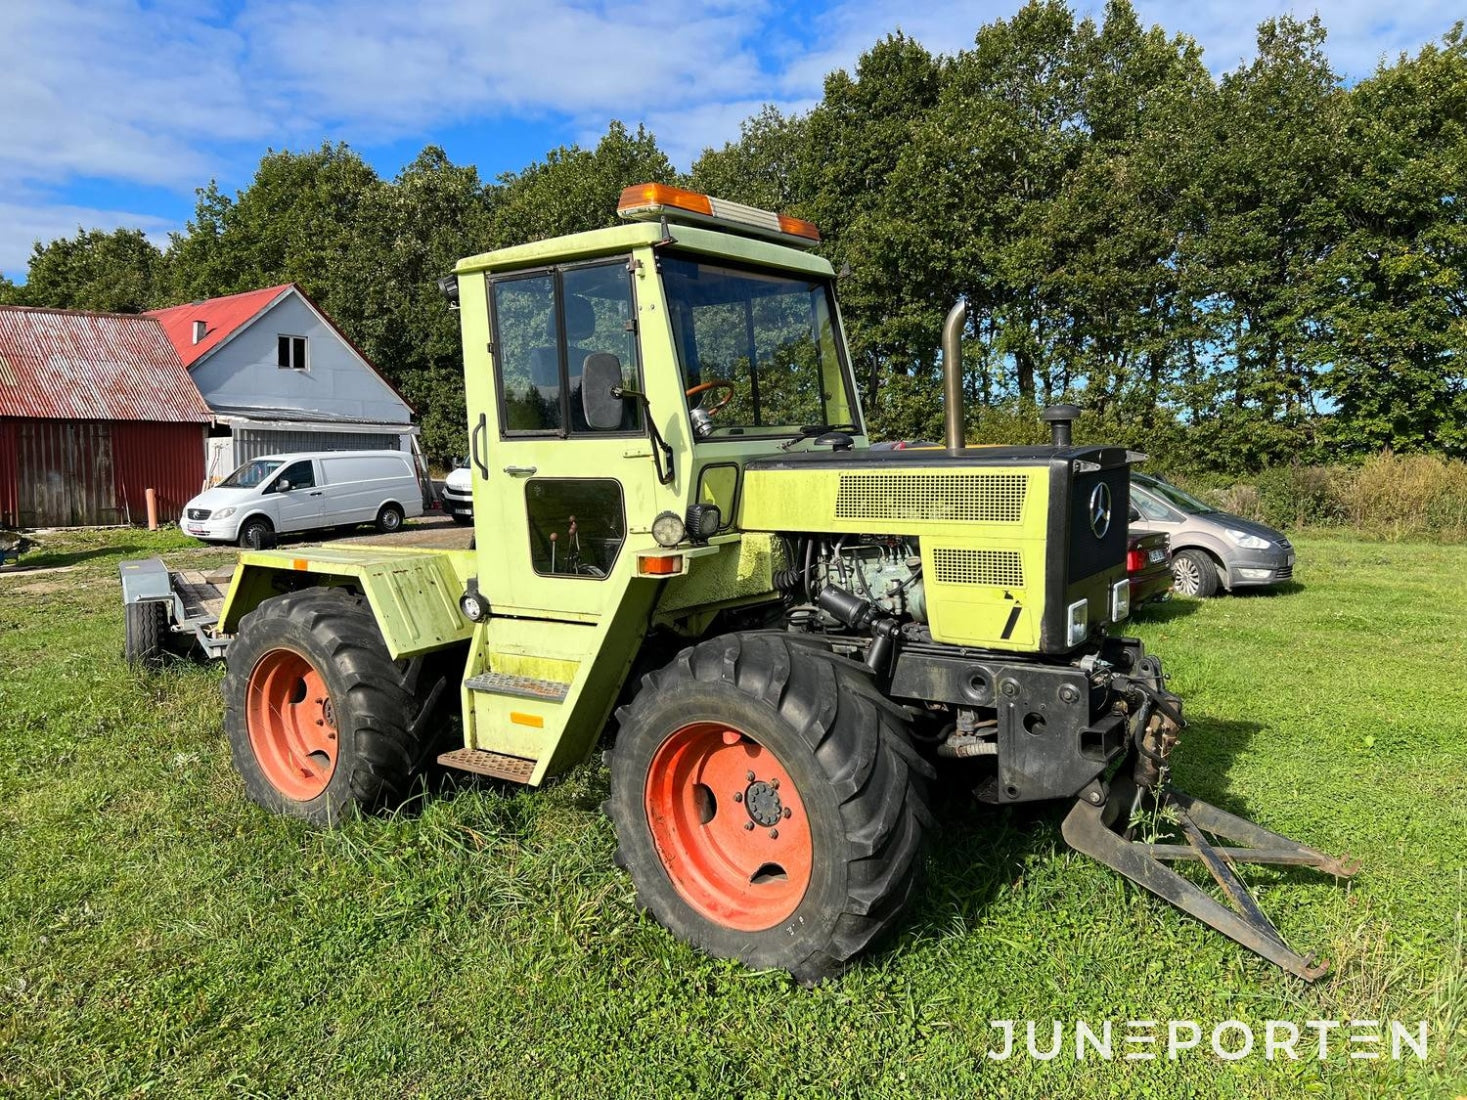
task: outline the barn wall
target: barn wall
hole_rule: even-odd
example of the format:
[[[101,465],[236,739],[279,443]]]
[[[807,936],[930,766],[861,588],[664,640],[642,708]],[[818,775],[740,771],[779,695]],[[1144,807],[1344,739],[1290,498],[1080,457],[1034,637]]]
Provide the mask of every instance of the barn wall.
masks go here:
[[[203,425],[0,417],[0,521],[27,527],[99,525],[146,522],[145,488],[157,490],[160,520],[172,522],[181,514],[183,504],[201,489],[203,478]]]
[[[138,422],[115,422],[112,426],[116,496],[125,520],[139,525],[146,522],[146,488],[155,488],[160,522],[177,522],[186,502],[202,490],[204,479],[205,425]]]
[[[17,494],[17,520],[21,527],[96,525],[122,522],[113,483],[111,422],[82,420],[16,419],[13,424]]]
[[[0,526],[18,526],[19,498],[18,493],[15,428],[17,421],[13,418],[0,417]]]

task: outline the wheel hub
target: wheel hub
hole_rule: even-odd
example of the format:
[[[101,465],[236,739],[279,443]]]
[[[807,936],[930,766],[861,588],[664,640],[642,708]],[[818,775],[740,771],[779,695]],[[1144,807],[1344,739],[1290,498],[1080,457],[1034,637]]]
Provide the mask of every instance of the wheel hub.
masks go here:
[[[726,928],[749,932],[773,928],[789,918],[799,907],[810,884],[815,857],[813,836],[804,804],[789,772],[773,753],[749,735],[722,722],[703,721],[687,724],[668,735],[650,761],[644,794],[647,825],[663,871],[681,898],[698,914]]]
[[[778,780],[771,783],[759,780],[750,784],[744,792],[743,801],[748,814],[755,824],[764,827],[771,827],[779,823],[783,816],[783,805],[777,790]]]

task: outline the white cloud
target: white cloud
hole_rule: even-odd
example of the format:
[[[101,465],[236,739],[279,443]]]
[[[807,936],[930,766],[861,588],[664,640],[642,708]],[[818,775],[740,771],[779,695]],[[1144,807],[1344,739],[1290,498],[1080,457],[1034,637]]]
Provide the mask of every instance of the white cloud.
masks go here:
[[[0,201],[0,271],[14,278],[23,273],[35,242],[48,242],[56,238],[74,236],[78,230],[98,228],[108,231],[121,227],[142,229],[157,246],[162,247],[166,244],[168,231],[173,227],[167,219],[148,214],[100,209],[41,201],[30,202]]]

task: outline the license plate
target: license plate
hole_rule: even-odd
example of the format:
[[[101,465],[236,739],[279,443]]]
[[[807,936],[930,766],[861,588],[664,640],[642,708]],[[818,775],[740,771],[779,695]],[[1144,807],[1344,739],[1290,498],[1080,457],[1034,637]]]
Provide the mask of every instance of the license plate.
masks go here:
[[[1164,548],[1157,548],[1149,551],[1148,559],[1150,563],[1158,563],[1166,559],[1167,552]]]
[[[202,526],[190,525],[186,525],[186,529],[190,534],[199,535],[203,535],[207,529]]]

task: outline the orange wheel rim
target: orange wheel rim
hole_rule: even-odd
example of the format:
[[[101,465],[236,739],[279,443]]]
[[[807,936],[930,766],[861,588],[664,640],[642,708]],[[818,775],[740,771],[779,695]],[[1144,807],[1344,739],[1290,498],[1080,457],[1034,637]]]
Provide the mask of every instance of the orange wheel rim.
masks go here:
[[[250,743],[265,778],[282,794],[295,801],[309,801],[323,793],[335,771],[338,755],[338,733],[332,700],[320,673],[304,656],[289,649],[275,649],[262,656],[250,674],[247,689],[246,718]]]
[[[808,889],[813,861],[812,835],[803,802],[788,772],[772,752],[741,731],[724,723],[699,721],[677,729],[659,747],[649,767],[644,806],[655,848],[676,891],[700,915],[726,928],[751,932],[771,928],[794,914]]]

